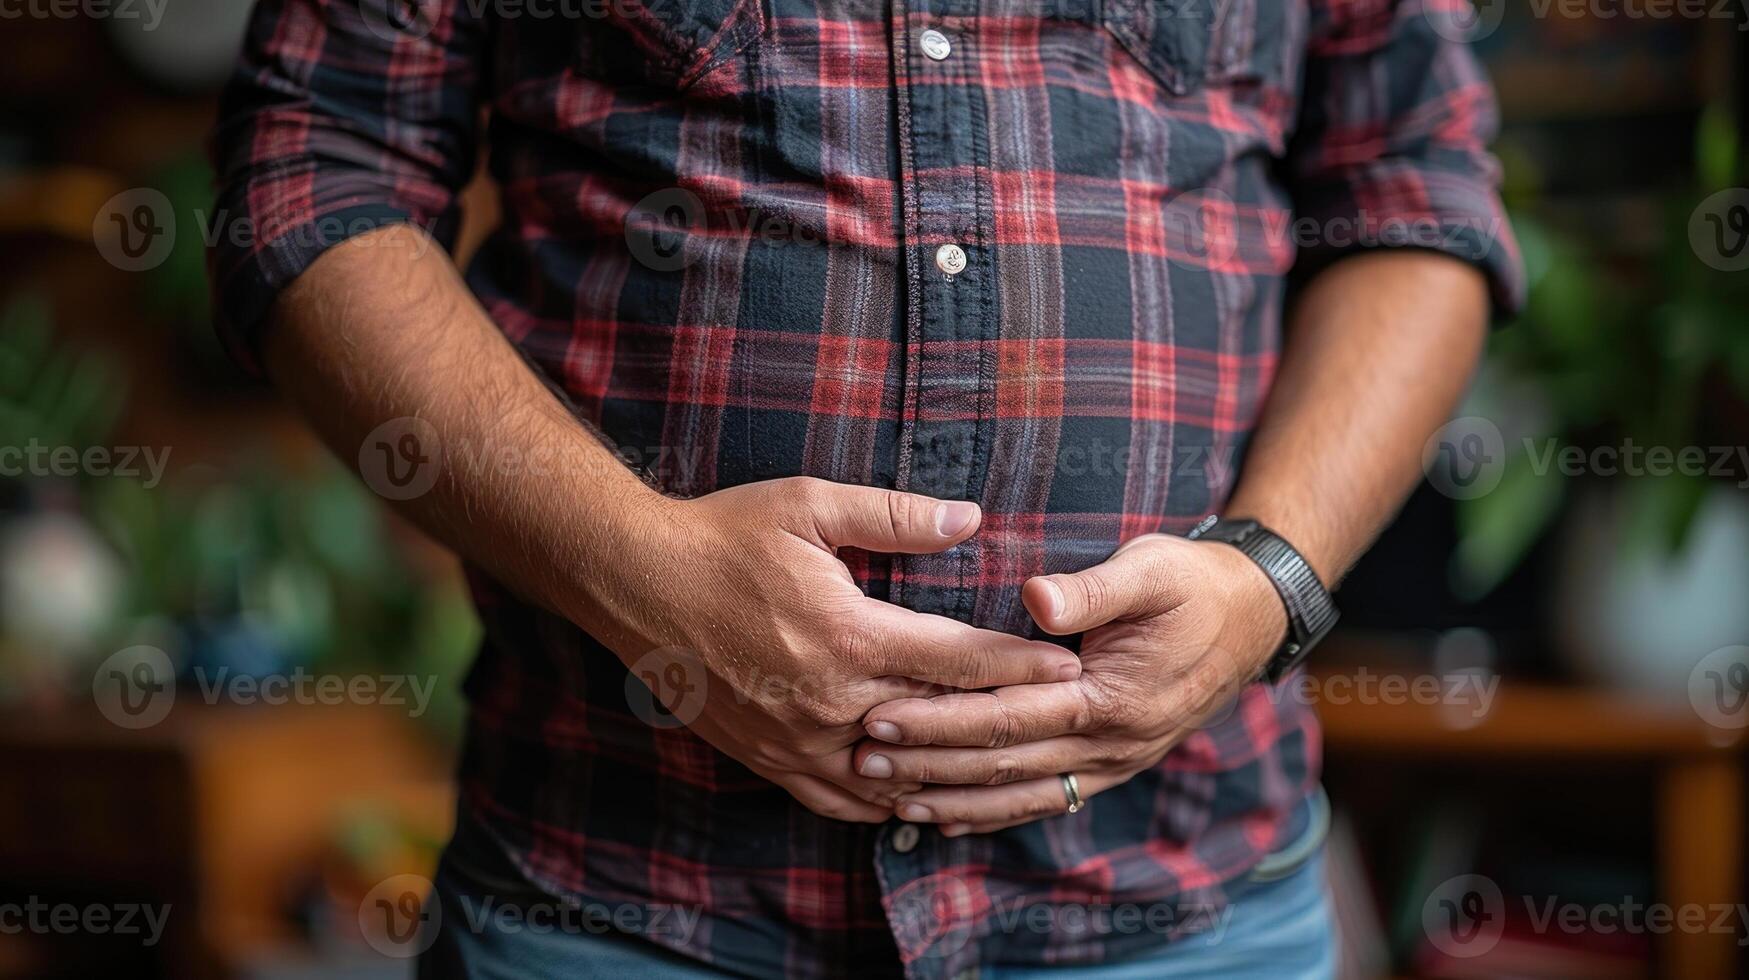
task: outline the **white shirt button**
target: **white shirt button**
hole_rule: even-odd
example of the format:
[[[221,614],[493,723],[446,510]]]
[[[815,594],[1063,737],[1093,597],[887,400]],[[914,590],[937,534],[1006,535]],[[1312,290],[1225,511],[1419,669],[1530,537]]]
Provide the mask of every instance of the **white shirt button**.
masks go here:
[[[945,60],[951,53],[952,47],[947,37],[939,31],[933,29],[929,29],[922,32],[919,39],[921,49],[928,58],[937,61]]]
[[[903,854],[909,853],[914,850],[920,839],[920,831],[916,825],[908,823],[903,823],[892,834],[891,845],[894,851]]]
[[[967,264],[967,256],[961,247],[956,244],[942,244],[936,251],[935,260],[938,267],[941,271],[949,275],[955,275],[963,271]]]

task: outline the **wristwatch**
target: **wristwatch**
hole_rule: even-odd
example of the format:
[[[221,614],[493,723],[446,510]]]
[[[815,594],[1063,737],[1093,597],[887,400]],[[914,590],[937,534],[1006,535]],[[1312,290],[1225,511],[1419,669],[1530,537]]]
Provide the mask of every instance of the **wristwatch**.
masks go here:
[[[1285,605],[1288,622],[1288,637],[1265,666],[1260,677],[1276,684],[1290,670],[1301,663],[1313,647],[1327,635],[1337,621],[1339,614],[1331,596],[1308,563],[1290,543],[1255,520],[1224,521],[1211,514],[1199,522],[1187,535],[1188,539],[1224,542],[1237,548],[1257,564],[1271,580]]]

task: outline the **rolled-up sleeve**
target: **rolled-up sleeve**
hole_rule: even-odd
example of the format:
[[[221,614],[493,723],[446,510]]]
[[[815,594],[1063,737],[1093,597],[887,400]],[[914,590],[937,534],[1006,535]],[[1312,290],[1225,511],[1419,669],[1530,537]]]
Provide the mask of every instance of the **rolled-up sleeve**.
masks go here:
[[[1287,161],[1288,185],[1294,201],[1297,253],[1296,278],[1303,278],[1348,253],[1375,248],[1406,247],[1438,250],[1477,265],[1488,277],[1497,318],[1509,317],[1522,306],[1525,284],[1519,252],[1499,196],[1499,166],[1487,149],[1499,126],[1493,91],[1472,52],[1454,27],[1468,0],[1313,0],[1301,113]]]
[[[464,0],[261,0],[254,11],[238,66],[224,93],[211,145],[218,193],[207,233],[217,329],[226,347],[245,368],[258,373],[258,337],[275,297],[325,250],[346,239],[392,223],[415,223],[447,246],[458,223],[457,194],[473,171],[487,26]]]

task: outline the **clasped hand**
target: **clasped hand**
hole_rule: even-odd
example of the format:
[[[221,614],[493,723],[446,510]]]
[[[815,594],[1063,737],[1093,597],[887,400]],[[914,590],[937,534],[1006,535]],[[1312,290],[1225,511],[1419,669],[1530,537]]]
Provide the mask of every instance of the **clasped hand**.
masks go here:
[[[1074,772],[1085,800],[1151,766],[1256,674],[1285,631],[1285,613],[1266,576],[1234,548],[1155,534],[1130,540],[1105,562],[1076,574],[1035,577],[1023,587],[1024,604],[1043,631],[1057,635],[1084,632],[1081,654],[864,597],[836,551],[844,546],[885,553],[926,553],[948,549],[976,534],[981,516],[975,504],[793,477],[741,486],[686,501],[664,500],[652,519],[650,539],[665,544],[625,562],[617,580],[594,596],[589,625],[630,663],[652,647],[679,647],[694,655],[712,693],[684,721],[693,732],[823,816],[852,821],[906,820],[941,824],[946,835],[986,832],[1066,811],[1059,773]]]

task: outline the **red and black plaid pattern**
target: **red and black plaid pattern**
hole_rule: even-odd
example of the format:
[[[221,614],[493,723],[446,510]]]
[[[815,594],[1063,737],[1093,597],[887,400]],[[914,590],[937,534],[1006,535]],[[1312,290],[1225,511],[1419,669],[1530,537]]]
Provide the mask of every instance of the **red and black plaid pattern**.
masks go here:
[[[504,220],[469,270],[470,283],[510,339],[599,426],[677,495],[797,474],[979,501],[986,516],[979,535],[943,555],[853,558],[852,570],[871,595],[994,629],[1033,633],[1018,592],[1028,576],[1087,568],[1139,533],[1181,531],[1227,498],[1275,369],[1284,303],[1295,278],[1352,249],[1397,246],[1443,249],[1489,271],[1501,307],[1515,304],[1521,279],[1484,146],[1495,124],[1490,91],[1435,0],[433,0],[262,0],[216,134],[222,222],[265,234],[216,236],[215,275],[227,340],[245,362],[273,295],[334,241],[386,222],[413,221],[445,236],[478,149],[480,110]],[[1208,921],[1287,832],[1319,772],[1315,720],[1295,700],[1248,689],[1228,715],[1080,814],[960,839],[820,819],[683,729],[653,728],[628,707],[625,667],[583,632],[478,581],[487,641],[467,684],[475,711],[462,775],[467,804],[537,884],[627,914],[626,926],[731,972],[950,975],[979,964],[1084,963],[1136,956]],[[676,904],[701,913],[695,929],[656,928],[647,911]],[[947,243],[963,251],[964,268],[951,275],[936,260]],[[944,59],[923,53],[925,29],[949,41]]]

